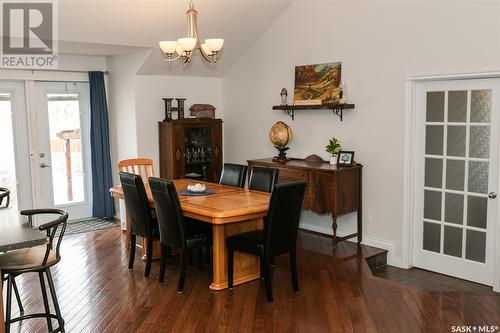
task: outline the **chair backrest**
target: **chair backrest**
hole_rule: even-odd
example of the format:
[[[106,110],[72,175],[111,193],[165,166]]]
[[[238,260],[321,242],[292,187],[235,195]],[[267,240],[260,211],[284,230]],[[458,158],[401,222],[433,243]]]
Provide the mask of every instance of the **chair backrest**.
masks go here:
[[[229,163],[225,163],[223,166],[222,172],[219,184],[243,188],[245,185],[247,170],[247,166],[245,165],[233,164]]]
[[[252,167],[250,172],[249,185],[249,189],[252,190],[271,193],[278,180],[279,170],[275,168],[256,167]]]
[[[176,248],[182,248],[185,244],[186,231],[179,199],[176,189],[173,182],[165,179],[150,177],[149,182],[155,204],[161,243]]]
[[[148,203],[147,195],[143,181],[140,175],[125,172],[121,172],[119,174],[124,196],[128,219],[130,223],[131,233],[144,237],[151,237],[153,230],[153,222],[151,210]]]
[[[265,250],[267,256],[273,256],[295,251],[298,229],[303,201],[307,183],[303,181],[291,182],[280,184],[274,186],[270,201],[268,214],[265,220]]]
[[[130,159],[119,161],[118,166],[119,172],[125,172],[140,175],[145,183],[149,177],[154,177],[156,176],[154,167],[152,159],[142,158],[138,158],[136,159]]]
[[[68,215],[66,211],[58,209],[50,209],[38,209],[22,210],[20,214],[28,217],[29,224],[33,226],[33,216],[38,215],[47,214],[56,215],[60,215],[57,219],[43,224],[39,226],[39,231],[46,231],[48,240],[47,246],[47,250],[45,255],[41,266],[46,266],[49,255],[51,250],[54,249],[54,239],[56,235],[58,236],[57,243],[55,246],[56,254],[56,260],[51,262],[50,264],[53,265],[60,261],[61,258],[60,253],[60,246],[66,230]]]

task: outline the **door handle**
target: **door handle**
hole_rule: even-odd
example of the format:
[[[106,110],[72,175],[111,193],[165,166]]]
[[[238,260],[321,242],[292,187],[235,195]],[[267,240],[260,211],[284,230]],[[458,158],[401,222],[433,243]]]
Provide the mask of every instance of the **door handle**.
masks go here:
[[[45,163],[43,161],[40,165],[41,168],[47,168],[52,166]]]
[[[497,197],[497,193],[495,192],[491,192],[488,194],[488,198],[493,199],[495,199]]]

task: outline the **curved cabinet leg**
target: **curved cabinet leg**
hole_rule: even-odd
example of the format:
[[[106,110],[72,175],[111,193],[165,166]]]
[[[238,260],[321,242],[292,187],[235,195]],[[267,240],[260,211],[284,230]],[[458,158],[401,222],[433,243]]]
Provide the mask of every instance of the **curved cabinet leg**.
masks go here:
[[[337,247],[337,218],[334,216],[332,216],[332,220],[333,238],[332,242],[333,250],[334,251],[335,251]]]

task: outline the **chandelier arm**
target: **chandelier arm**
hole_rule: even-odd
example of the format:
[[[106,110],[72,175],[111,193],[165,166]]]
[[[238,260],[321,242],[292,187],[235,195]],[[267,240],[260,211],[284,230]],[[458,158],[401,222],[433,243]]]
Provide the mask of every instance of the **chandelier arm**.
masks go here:
[[[182,56],[178,55],[177,57],[173,58],[164,57],[166,56],[162,53],[162,59],[165,61],[169,62],[173,62],[179,59]]]
[[[200,52],[205,60],[210,63],[212,63],[212,61],[208,55],[206,54],[205,53],[202,47],[201,48],[201,44],[199,38],[197,40],[197,45],[200,51]]]

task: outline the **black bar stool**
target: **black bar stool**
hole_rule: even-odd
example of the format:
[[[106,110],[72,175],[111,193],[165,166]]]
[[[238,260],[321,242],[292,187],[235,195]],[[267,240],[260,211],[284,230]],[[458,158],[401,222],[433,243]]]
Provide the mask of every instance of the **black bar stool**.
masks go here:
[[[32,225],[33,216],[41,214],[49,214],[60,215],[57,219],[39,226],[39,230],[47,233],[48,244],[44,245],[18,250],[8,252],[0,255],[0,269],[3,281],[5,275],[7,282],[7,290],[5,331],[10,333],[10,325],[15,322],[27,319],[40,318],[46,318],[49,332],[65,332],[64,323],[59,306],[51,273],[50,268],[59,262],[61,258],[60,253],[60,247],[65,231],[68,217],[68,213],[62,210],[56,209],[34,209],[20,211],[21,215],[28,216],[30,225]],[[23,310],[21,316],[16,318],[11,318],[12,306],[12,290],[17,290],[14,280],[17,276],[31,272],[38,273],[40,282],[45,312],[23,315]],[[54,307],[55,313],[51,315],[44,275],[45,273]],[[51,318],[58,320],[58,328],[53,329]],[[54,239],[60,226],[60,231],[58,235],[57,243],[54,244]],[[22,306],[18,297],[21,311]],[[16,291],[16,298],[19,296]]]

